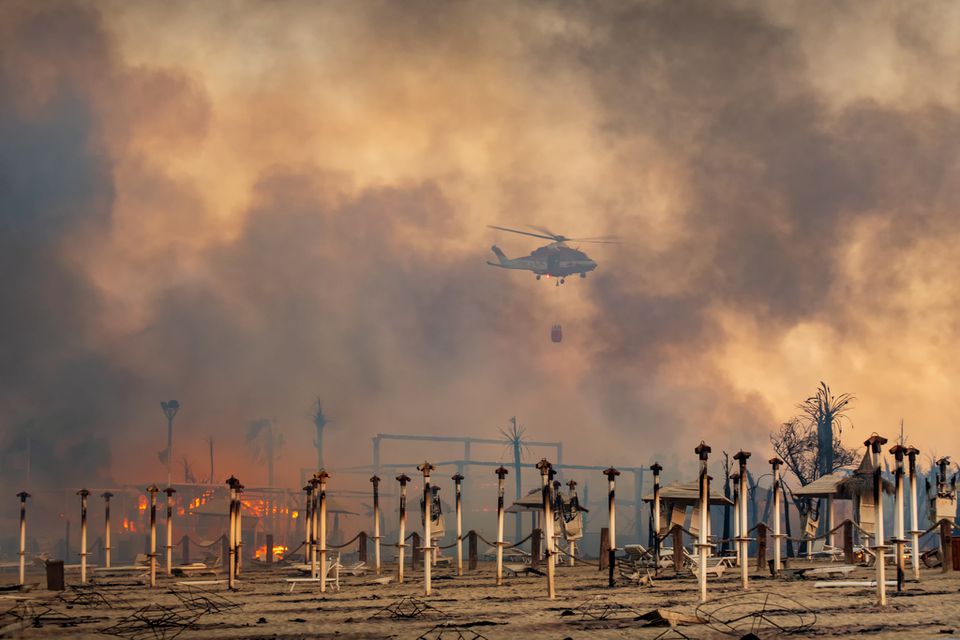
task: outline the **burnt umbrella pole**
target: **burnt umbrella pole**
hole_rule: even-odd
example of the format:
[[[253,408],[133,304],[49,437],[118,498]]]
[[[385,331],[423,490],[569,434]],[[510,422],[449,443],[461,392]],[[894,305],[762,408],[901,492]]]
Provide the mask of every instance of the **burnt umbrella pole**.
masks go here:
[[[304,519],[304,564],[310,565],[311,561],[313,545],[312,517],[313,485],[308,482],[303,488],[305,494]]]
[[[316,473],[309,481],[313,488],[312,495],[311,518],[311,548],[310,555],[311,577],[315,580],[318,576],[318,555],[317,551],[319,535],[318,503],[319,489],[319,480]]]
[[[741,450],[733,457],[739,464],[738,480],[739,484],[739,500],[737,507],[739,514],[739,534],[737,538],[741,577],[741,585],[743,589],[749,589],[749,528],[747,502],[748,493],[747,488],[748,473],[747,468],[747,460],[752,456],[750,452]]]
[[[540,470],[542,478],[542,492],[543,526],[544,544],[546,551],[546,558],[548,595],[549,599],[555,599],[554,551],[552,547],[553,543],[553,522],[549,473],[552,465],[544,458],[535,466]]]
[[[897,573],[897,591],[901,592],[903,588],[905,564],[904,555],[906,541],[904,528],[904,454],[907,448],[900,443],[890,449],[890,453],[895,456],[895,509],[894,520]]]
[[[113,495],[111,492],[104,492],[102,496],[105,502],[105,522],[104,545],[104,552],[105,568],[111,568],[111,536],[110,513],[110,500]]]
[[[457,473],[452,478],[455,483],[455,500],[456,522],[456,547],[457,569],[457,575],[461,577],[463,573],[462,536],[462,481],[464,478],[463,474]]]
[[[243,548],[243,541],[242,534],[243,530],[242,521],[242,496],[245,486],[238,483],[237,488],[237,495],[235,505],[235,517],[234,522],[236,530],[235,535],[236,552],[235,555],[236,567],[235,571],[237,577],[240,575],[243,562],[242,552]]]
[[[501,465],[495,472],[498,477],[497,523],[497,547],[496,584],[499,586],[503,584],[503,548],[504,542],[503,538],[504,520],[504,478],[508,474],[508,470]]]
[[[327,505],[326,488],[329,475],[325,470],[321,470],[316,476],[319,482],[319,528],[320,546],[319,550],[320,558],[320,580],[321,592],[326,592],[327,556],[327,542],[326,538],[327,514]]]
[[[876,576],[878,603],[881,607],[886,605],[885,560],[885,551],[886,547],[884,534],[882,477],[880,463],[880,457],[881,447],[887,443],[887,439],[875,434],[863,443],[873,455],[873,485],[875,517],[875,542],[874,546],[876,561]]]
[[[81,497],[81,525],[80,546],[81,568],[81,583],[84,584],[87,582],[86,576],[87,572],[87,523],[88,497],[90,493],[87,489],[82,489],[76,493]]]
[[[655,574],[659,573],[661,542],[661,506],[660,501],[661,481],[660,476],[663,467],[656,461],[651,467],[654,477],[654,484],[652,508],[652,516],[653,522],[652,526],[654,533],[654,544]]]
[[[784,463],[777,456],[769,460],[773,471],[773,493],[774,531],[773,535],[774,541],[774,572],[775,576],[779,576],[781,571],[781,550],[782,538],[785,537],[781,532],[782,511],[781,492],[781,481],[780,466]]]
[[[616,542],[616,521],[615,498],[615,489],[616,477],[621,474],[613,466],[603,471],[608,480],[608,558],[608,587],[615,587]]]
[[[424,511],[424,522],[423,526],[424,536],[423,544],[424,578],[424,589],[426,597],[431,594],[431,568],[432,542],[431,538],[432,502],[432,494],[430,484],[430,472],[434,469],[433,465],[428,462],[425,462],[418,466],[418,471],[422,471],[424,487],[423,489]]]
[[[375,561],[375,570],[377,575],[381,575],[381,548],[379,492],[379,484],[381,480],[378,476],[374,475],[369,479],[372,484],[373,498],[373,516],[374,520],[373,529],[373,534]]]
[[[575,567],[576,541],[572,539],[568,543],[568,566]],[[566,483],[569,489],[570,501],[575,505],[579,505],[575,498],[577,497],[576,490],[577,483],[571,479]]]
[[[149,556],[150,568],[150,588],[156,588],[156,494],[161,490],[155,485],[151,485],[146,489],[150,496],[149,500],[150,506],[150,552]]]
[[[164,491],[167,497],[166,510],[166,573],[168,576],[172,575],[173,541],[173,514],[174,500],[173,496],[177,491],[169,486]]]
[[[918,449],[912,446],[907,448],[906,453],[908,457],[909,467],[910,490],[911,518],[911,559],[915,580],[920,580],[919,547],[919,536],[922,532],[918,528],[917,482],[917,476],[916,457],[919,453]]]
[[[697,545],[699,553],[698,581],[699,585],[699,601],[704,603],[707,599],[706,563],[710,546],[708,538],[709,506],[709,489],[708,458],[711,448],[702,441],[695,449],[699,459],[700,468],[699,475],[699,540]]]
[[[235,558],[236,552],[236,515],[238,499],[237,500],[239,481],[232,475],[226,482],[229,489],[228,532],[228,588],[233,591],[236,587],[236,562]]]
[[[405,538],[405,531],[407,518],[406,513],[406,485],[411,479],[403,473],[395,478],[400,485],[399,504],[398,543],[398,584],[402,584],[404,580]]]
[[[24,491],[22,491],[16,495],[20,500],[20,515],[19,568],[19,583],[21,586],[25,583],[26,527],[26,501],[31,495]]]

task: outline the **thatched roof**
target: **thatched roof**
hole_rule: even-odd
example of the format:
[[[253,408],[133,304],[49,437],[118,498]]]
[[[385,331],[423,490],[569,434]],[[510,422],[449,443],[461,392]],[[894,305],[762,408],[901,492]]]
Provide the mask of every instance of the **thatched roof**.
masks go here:
[[[675,503],[685,505],[695,504],[699,502],[699,484],[698,480],[685,483],[677,482],[661,487],[660,492],[660,497],[662,501]],[[709,501],[711,505],[733,505],[732,501],[716,491],[711,491]],[[651,492],[643,497],[643,501],[648,502],[653,502],[653,493]]]

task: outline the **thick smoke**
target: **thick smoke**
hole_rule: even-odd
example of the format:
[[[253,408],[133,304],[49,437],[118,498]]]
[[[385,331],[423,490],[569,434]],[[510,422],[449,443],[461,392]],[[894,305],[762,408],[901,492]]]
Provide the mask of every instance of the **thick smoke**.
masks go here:
[[[767,435],[822,378],[859,396],[865,420],[934,420],[943,382],[957,367],[941,355],[957,337],[951,242],[956,236],[958,106],[922,76],[917,87],[862,84],[840,91],[830,82],[846,73],[869,77],[885,71],[851,59],[825,70],[820,52],[837,46],[819,14],[794,5],[762,10],[733,3],[649,2],[612,4],[363,4],[349,7],[291,3],[237,6],[5,4],[0,51],[0,257],[8,285],[0,293],[4,483],[21,483],[28,436],[37,484],[159,480],[165,435],[159,400],[180,399],[176,448],[203,476],[203,436],[215,436],[222,468],[247,469],[260,482],[242,433],[250,418],[270,416],[285,436],[281,482],[312,463],[310,405],[318,394],[333,418],[327,448],[342,465],[368,462],[368,437],[378,432],[493,434],[515,414],[537,439],[564,439],[583,463],[644,464],[655,454],[688,456],[701,438],[720,448],[767,448]],[[484,266],[491,241],[518,255],[537,245],[483,229],[486,223],[543,224],[569,235],[622,234],[619,247],[583,246],[601,262],[598,272],[561,288]],[[900,15],[882,49],[890,59],[956,61],[930,20]],[[561,320],[567,333],[562,346],[548,343],[548,327]],[[863,16],[841,7],[832,18],[855,26]]]

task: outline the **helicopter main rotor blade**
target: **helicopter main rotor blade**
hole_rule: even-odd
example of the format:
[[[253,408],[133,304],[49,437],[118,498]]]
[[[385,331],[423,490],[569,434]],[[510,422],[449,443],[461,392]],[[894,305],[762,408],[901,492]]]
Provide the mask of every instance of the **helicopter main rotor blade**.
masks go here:
[[[524,235],[546,239],[555,241],[558,239],[554,236],[550,236],[519,230],[504,227],[493,225],[487,225],[488,228],[496,229],[514,233]]]
[[[597,237],[571,238],[568,241],[595,243],[618,244],[622,242],[622,239],[618,236],[601,236]]]
[[[567,240],[567,238],[561,234],[557,234],[553,232],[546,228],[538,226],[532,225],[526,225],[530,228],[536,231],[543,233],[557,241],[560,242]]]

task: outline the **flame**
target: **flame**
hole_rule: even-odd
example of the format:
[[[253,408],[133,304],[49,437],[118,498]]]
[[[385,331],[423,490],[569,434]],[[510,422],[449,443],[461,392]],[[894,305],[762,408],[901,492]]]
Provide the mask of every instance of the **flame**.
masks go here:
[[[293,519],[297,519],[299,515],[299,512],[295,510],[291,512],[291,518]]]
[[[278,545],[274,544],[273,549],[274,561],[279,560],[283,558],[288,549],[288,547],[284,545]],[[267,549],[265,544],[259,547],[256,551],[255,556],[256,560],[266,561]]]
[[[138,498],[138,507],[139,511],[144,512],[147,508],[147,499],[145,495],[140,495]]]

